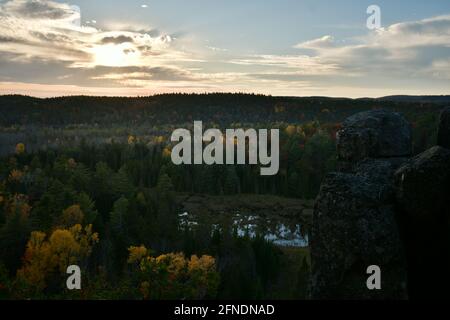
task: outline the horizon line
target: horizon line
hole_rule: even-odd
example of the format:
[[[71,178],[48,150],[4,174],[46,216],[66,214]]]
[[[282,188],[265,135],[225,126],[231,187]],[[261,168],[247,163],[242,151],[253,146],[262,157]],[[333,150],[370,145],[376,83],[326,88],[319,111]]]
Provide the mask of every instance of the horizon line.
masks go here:
[[[396,94],[375,97],[363,96],[358,97],[340,96],[336,96],[304,95],[306,96],[298,95],[275,95],[258,93],[236,92],[206,92],[202,93],[194,92],[168,92],[166,93],[157,93],[146,95],[106,95],[84,94],[72,94],[53,96],[37,96],[18,93],[0,94],[0,97],[10,97],[17,96],[43,100],[48,99],[53,99],[77,97],[107,98],[119,98],[123,99],[125,98],[129,99],[138,98],[149,98],[153,97],[174,95],[185,96],[189,96],[228,95],[233,95],[254,96],[278,98],[320,98],[337,99],[360,100],[365,99],[374,100],[391,97],[425,97],[423,98],[432,97],[450,97],[450,93],[448,94]]]

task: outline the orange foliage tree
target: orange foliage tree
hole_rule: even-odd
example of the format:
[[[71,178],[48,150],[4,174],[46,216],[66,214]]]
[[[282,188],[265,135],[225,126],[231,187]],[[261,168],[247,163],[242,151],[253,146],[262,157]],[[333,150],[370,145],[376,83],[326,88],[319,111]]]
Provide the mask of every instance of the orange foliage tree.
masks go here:
[[[84,229],[79,223],[70,228],[66,229],[56,229],[48,238],[45,233],[36,231],[31,233],[23,259],[23,264],[22,268],[18,270],[17,278],[30,292],[38,293],[47,287],[47,282],[50,277],[65,275],[68,266],[74,264],[82,266],[87,264],[87,260],[91,254],[93,245],[99,241],[98,234],[92,231],[92,226],[88,225]],[[65,285],[64,280],[60,284]]]
[[[135,267],[135,271],[138,277],[140,291],[145,299],[195,299],[214,298],[217,292],[219,281],[219,275],[216,269],[215,260],[212,256],[205,255],[198,257],[194,254],[190,259],[185,257],[183,253],[170,253],[161,255],[157,257],[152,257],[144,245],[139,247],[129,247],[129,254],[128,263]]]

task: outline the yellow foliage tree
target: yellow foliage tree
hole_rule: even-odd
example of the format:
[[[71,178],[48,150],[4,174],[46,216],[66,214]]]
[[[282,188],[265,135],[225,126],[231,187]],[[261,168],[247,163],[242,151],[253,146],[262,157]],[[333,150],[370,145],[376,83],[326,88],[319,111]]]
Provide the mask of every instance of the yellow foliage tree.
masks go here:
[[[137,272],[140,291],[145,299],[201,299],[207,297],[214,297],[217,291],[219,280],[219,275],[216,270],[215,259],[209,255],[204,255],[200,258],[194,255],[189,259],[185,257],[183,253],[170,253],[161,255],[157,257],[150,256],[146,247],[142,245],[141,247],[129,247],[129,254],[128,263],[137,266]]]
[[[157,136],[153,138],[153,142],[156,144],[161,144],[165,141],[165,137],[163,136]]]
[[[8,179],[10,182],[14,182],[18,183],[21,182],[22,179],[24,175],[22,171],[15,169],[13,169],[10,173]]]
[[[24,262],[22,268],[18,270],[17,277],[21,282],[27,285],[33,290],[40,292],[47,286],[47,280],[50,275],[59,274],[61,275],[65,273],[68,266],[74,264],[80,265],[86,262],[90,255],[94,244],[98,242],[99,238],[97,233],[92,232],[92,226],[88,225],[84,229],[78,224],[68,229],[56,229],[48,238],[45,233],[36,231],[31,233],[23,259]]]
[[[143,258],[147,256],[148,251],[145,246],[142,245],[138,247],[132,246],[128,249],[129,252],[128,263],[132,264],[136,263],[140,263]]]
[[[133,135],[129,135],[128,138],[128,144],[131,145],[135,143],[136,141],[136,139]]]
[[[162,156],[165,158],[170,158],[171,156],[172,150],[171,152],[170,148],[166,147],[163,149]]]
[[[21,143],[18,143],[16,146],[15,150],[17,155],[18,153],[19,155],[24,153],[25,151],[25,144]]]
[[[289,136],[293,136],[297,131],[297,129],[295,125],[288,125],[285,130],[287,135]]]

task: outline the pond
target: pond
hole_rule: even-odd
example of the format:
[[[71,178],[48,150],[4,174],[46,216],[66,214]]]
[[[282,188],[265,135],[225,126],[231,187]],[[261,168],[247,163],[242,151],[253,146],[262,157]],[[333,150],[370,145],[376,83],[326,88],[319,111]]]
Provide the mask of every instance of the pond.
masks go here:
[[[249,214],[236,213],[232,215],[232,224],[239,237],[243,237],[247,236],[254,239],[258,234],[263,235],[266,240],[271,242],[278,246],[285,247],[308,247],[309,243],[308,234],[302,225],[298,223],[291,223],[287,221],[284,222],[276,221]],[[178,215],[180,230],[193,229],[199,225],[199,223],[195,217],[187,212]],[[218,223],[211,224],[211,232],[218,229],[220,230],[222,226]]]

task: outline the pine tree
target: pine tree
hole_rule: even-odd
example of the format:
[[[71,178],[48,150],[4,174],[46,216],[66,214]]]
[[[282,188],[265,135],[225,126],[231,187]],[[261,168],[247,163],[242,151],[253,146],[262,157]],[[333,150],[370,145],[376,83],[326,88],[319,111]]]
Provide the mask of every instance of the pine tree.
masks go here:
[[[20,258],[24,251],[28,236],[30,231],[29,214],[30,208],[26,202],[17,198],[12,199],[7,207],[6,214],[6,222],[0,229],[0,257],[6,267],[10,272],[14,272],[20,265]]]
[[[234,166],[227,166],[224,187],[224,193],[228,195],[232,195],[235,194],[240,193],[240,182],[236,172],[236,170]]]
[[[113,209],[111,213],[110,224],[114,234],[123,237],[127,237],[127,230],[126,219],[128,211],[129,205],[129,201],[123,196],[114,202]]]

